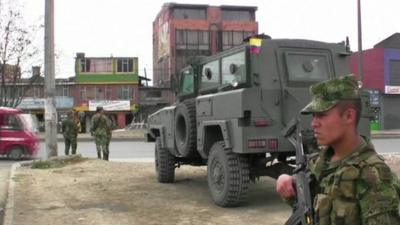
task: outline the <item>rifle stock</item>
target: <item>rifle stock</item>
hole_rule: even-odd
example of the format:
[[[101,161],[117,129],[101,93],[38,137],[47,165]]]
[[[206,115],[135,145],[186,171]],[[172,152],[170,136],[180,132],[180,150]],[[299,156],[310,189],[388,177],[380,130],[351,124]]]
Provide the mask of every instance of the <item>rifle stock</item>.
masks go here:
[[[296,150],[296,167],[294,171],[294,175],[296,190],[296,201],[294,204],[294,208],[293,213],[290,218],[286,221],[285,225],[312,225],[317,223],[314,220],[313,197],[312,193],[311,180],[312,182],[311,174],[307,167],[307,158],[304,152],[303,146],[302,133],[302,129],[301,124],[298,118],[295,118],[290,121],[288,125],[283,132],[285,137],[293,144]]]

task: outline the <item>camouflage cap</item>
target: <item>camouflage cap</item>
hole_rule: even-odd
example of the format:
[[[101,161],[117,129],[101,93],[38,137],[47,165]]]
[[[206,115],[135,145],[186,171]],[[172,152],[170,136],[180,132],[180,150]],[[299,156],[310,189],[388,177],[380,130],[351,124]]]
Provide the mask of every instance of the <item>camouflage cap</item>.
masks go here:
[[[334,78],[329,80],[312,85],[310,88],[311,95],[313,96],[312,101],[305,107],[301,110],[301,114],[310,114],[310,113],[327,111],[333,107],[338,103],[343,100],[360,99],[359,87],[358,82],[354,79],[353,75],[348,75],[346,76],[342,76],[338,78]]]

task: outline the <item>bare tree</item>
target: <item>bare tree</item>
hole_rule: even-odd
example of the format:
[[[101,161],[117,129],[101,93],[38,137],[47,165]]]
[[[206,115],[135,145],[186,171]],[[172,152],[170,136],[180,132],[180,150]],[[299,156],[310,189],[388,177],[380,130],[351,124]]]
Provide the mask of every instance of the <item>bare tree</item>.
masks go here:
[[[43,26],[41,25],[31,26],[27,26],[21,13],[21,7],[18,0],[0,0],[0,106],[15,107],[19,105],[25,94],[36,80],[38,76],[32,76],[31,69],[34,61],[38,59],[39,52],[38,47],[34,45],[35,35]],[[22,80],[24,80],[25,85],[21,85]],[[28,79],[21,79],[26,76]]]

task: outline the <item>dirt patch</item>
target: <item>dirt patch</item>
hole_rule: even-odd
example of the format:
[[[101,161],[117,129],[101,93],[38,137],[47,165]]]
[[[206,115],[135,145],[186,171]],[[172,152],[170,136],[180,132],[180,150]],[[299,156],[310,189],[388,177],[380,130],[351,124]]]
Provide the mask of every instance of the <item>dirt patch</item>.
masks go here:
[[[41,170],[22,167],[16,170],[15,179],[14,224],[25,224],[36,225],[51,224],[76,225],[87,224],[106,225],[165,224],[194,225],[229,224],[233,225],[248,224],[284,224],[292,210],[275,194],[275,180],[268,178],[263,178],[255,184],[250,185],[249,197],[246,205],[235,208],[222,208],[214,205],[208,191],[206,176],[206,167],[196,167],[184,166],[176,170],[176,182],[172,184],[161,184],[156,181],[153,163],[131,163],[109,162],[98,160],[86,160],[58,168]],[[394,171],[398,174],[400,173],[399,156],[387,156],[387,162],[392,166]]]

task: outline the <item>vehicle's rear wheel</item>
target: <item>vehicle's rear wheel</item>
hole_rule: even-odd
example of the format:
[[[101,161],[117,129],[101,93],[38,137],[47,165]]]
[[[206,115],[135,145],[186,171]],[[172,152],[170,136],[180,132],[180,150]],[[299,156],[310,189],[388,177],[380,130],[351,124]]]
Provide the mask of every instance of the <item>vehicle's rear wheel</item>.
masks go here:
[[[24,153],[22,148],[20,147],[13,147],[8,154],[7,157],[12,160],[18,160],[22,159],[23,153]]]
[[[156,174],[158,182],[163,183],[171,183],[174,181],[175,169],[175,157],[167,150],[169,149],[163,148],[161,146],[161,141],[159,137],[156,138],[155,147],[155,160]]]
[[[250,179],[249,172],[249,162],[247,157],[234,153],[229,148],[225,148],[224,141],[220,141],[213,144],[208,160],[207,166],[208,180],[208,186],[215,204],[224,207],[230,207],[237,206],[243,203],[247,196],[248,188]]]
[[[176,110],[175,117],[175,140],[178,151],[181,157],[192,158],[198,156],[196,149],[196,143],[197,139],[196,132],[196,117],[195,100],[186,100],[178,105]]]

